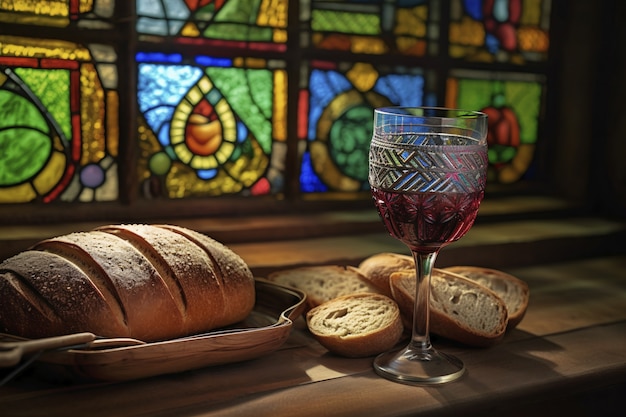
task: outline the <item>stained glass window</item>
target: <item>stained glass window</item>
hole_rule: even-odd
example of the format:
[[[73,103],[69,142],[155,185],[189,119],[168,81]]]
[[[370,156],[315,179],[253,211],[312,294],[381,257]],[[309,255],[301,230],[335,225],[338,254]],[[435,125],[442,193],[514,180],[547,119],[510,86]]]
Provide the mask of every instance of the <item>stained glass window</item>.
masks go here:
[[[286,75],[283,62],[221,58],[198,55],[188,62],[179,55],[147,54],[137,54],[138,69],[138,102],[142,118],[139,128],[139,140],[142,151],[139,160],[139,176],[149,197],[159,196],[164,193],[171,198],[198,196],[238,194],[256,195],[282,191],[283,171],[279,157],[285,154],[286,138]]]
[[[137,0],[130,5],[122,0],[34,0],[0,2],[0,106],[4,115],[0,122],[0,203],[96,202],[159,198],[175,200],[237,196],[283,198],[333,198],[338,195],[367,194],[367,155],[373,108],[385,105],[442,105],[486,111],[490,118],[490,181],[506,184],[532,179],[534,162],[541,134],[550,39],[551,0],[299,0]],[[133,96],[132,111],[120,113],[119,74],[134,70],[124,81],[124,101]],[[121,11],[134,13],[133,19],[121,15]]]
[[[307,141],[303,155],[300,177],[301,191],[308,192],[344,191],[349,192],[369,190],[367,179],[367,156],[372,130],[372,108],[393,105],[418,106],[430,101],[424,85],[424,77],[420,69],[409,69],[401,67],[376,67],[371,64],[359,62],[344,62],[312,61],[308,67],[308,84],[300,91],[299,112],[299,138]]]
[[[116,53],[112,48],[102,45],[82,45],[70,42],[1,36],[0,41],[0,148],[0,202],[56,201],[108,201],[116,199],[118,194],[117,165],[119,134]]]

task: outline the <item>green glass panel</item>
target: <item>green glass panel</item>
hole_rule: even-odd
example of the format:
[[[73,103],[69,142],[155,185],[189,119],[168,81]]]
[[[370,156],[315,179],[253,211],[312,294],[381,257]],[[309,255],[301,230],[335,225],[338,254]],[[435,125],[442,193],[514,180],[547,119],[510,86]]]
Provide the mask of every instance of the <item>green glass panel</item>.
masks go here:
[[[448,84],[447,106],[484,111],[489,115],[489,156],[491,167],[490,180],[505,183],[511,183],[525,178],[532,165],[539,134],[539,121],[541,117],[541,101],[545,82],[543,76],[528,74],[512,74],[465,71],[455,71]]]
[[[271,123],[272,111],[273,90],[267,86],[273,86],[273,74],[270,70],[260,69],[228,68],[213,67],[205,70],[212,80],[224,96],[228,97],[228,101],[233,110],[246,120],[246,124],[255,135],[265,153],[270,153],[272,144],[272,127]]]
[[[8,92],[0,90],[0,114],[6,115],[0,121],[0,171],[0,187],[12,186],[27,180],[44,167],[50,153],[51,144],[48,138],[48,127],[43,116],[33,103],[22,97]]]
[[[69,72],[65,70],[42,70],[27,68],[18,68],[14,71],[21,79],[38,98],[46,109],[58,124],[66,138],[72,137],[70,117],[69,90]],[[50,88],[49,85],[55,85],[57,88]]]
[[[342,12],[330,10],[314,10],[312,13],[312,19],[311,28],[316,31],[333,31],[345,33],[377,35],[381,32],[380,16],[373,14],[369,14],[349,12]]]

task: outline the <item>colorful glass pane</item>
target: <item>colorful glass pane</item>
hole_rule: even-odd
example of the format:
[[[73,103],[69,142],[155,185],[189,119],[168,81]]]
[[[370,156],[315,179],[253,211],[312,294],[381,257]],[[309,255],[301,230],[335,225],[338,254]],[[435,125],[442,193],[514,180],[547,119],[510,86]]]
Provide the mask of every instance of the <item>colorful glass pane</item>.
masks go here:
[[[163,195],[172,198],[236,194],[255,195],[282,192],[284,162],[272,155],[284,155],[286,144],[285,118],[287,105],[287,78],[283,62],[267,60],[200,56],[187,60],[179,55],[147,54],[141,53],[136,56],[138,63],[138,103],[142,118],[139,128],[141,153],[138,167],[145,194],[151,197]]]
[[[447,106],[483,111],[488,114],[489,130],[488,136],[490,169],[489,180],[504,183],[511,183],[529,175],[538,138],[538,124],[541,117],[541,102],[545,81],[542,76],[529,74],[509,74],[462,71],[454,71],[448,80],[446,102]]]
[[[287,24],[288,0],[202,0],[198,1],[168,0],[161,1],[145,0],[136,0],[137,22],[136,27],[138,32],[143,40],[159,40],[166,37],[181,43],[207,43],[215,46],[277,51],[285,51],[287,38]]]
[[[0,154],[0,202],[13,203],[34,201],[51,202],[56,200],[69,201],[106,201],[116,199],[118,194],[117,167],[118,145],[118,103],[116,63],[117,57],[113,49],[102,45],[85,46],[68,42],[0,36],[0,112],[3,116],[0,120],[0,148],[5,150]]]
[[[335,191],[350,192],[367,190],[369,186],[367,181],[368,159],[367,155],[372,133],[373,108],[389,105],[419,106],[433,101],[433,96],[429,95],[424,85],[424,77],[421,70],[417,69],[378,67],[365,63],[342,63],[315,61],[309,65],[308,87],[301,90],[298,110],[299,138],[307,144],[302,156],[300,183],[302,193]]]
[[[115,4],[114,0],[31,0],[27,1],[0,1],[0,22],[57,27],[64,27],[75,25],[85,28],[96,28],[100,29],[113,27],[109,20],[114,14]]]
[[[495,62],[506,62],[516,64],[546,61],[549,47],[549,27],[551,0],[451,0],[451,7],[449,37],[449,53],[451,57],[464,59],[470,61]]]
[[[393,53],[408,55],[421,56],[425,54],[428,43],[435,39],[428,39],[428,35],[436,32],[429,28],[428,19],[429,6],[427,0],[404,0],[391,2],[384,0],[359,0],[339,1],[312,0],[300,2],[302,24],[311,28],[307,36],[302,38],[304,47],[312,46],[319,49],[346,51],[379,55]]]

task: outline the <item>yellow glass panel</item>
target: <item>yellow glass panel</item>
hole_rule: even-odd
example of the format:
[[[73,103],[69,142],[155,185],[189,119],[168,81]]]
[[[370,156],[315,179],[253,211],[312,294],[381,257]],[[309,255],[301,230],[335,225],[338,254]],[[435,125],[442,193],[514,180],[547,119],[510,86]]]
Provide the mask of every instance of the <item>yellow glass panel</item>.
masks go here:
[[[11,187],[5,188],[0,189],[0,203],[23,203],[31,201],[36,198],[36,194],[32,187],[30,183],[24,183],[19,185]]]
[[[186,98],[191,103],[197,103],[202,99],[204,95],[200,89],[196,87],[193,87],[187,94]]]
[[[234,60],[235,66],[253,68],[265,68],[266,66],[267,60],[260,58],[237,58]]]
[[[39,192],[39,194],[44,194],[48,192],[57,184],[65,170],[65,165],[67,161],[65,155],[61,152],[55,152],[57,151],[51,153],[50,159],[46,165],[45,169],[35,178],[33,180],[33,185]]]
[[[107,126],[107,152],[115,157],[118,156],[119,150],[119,122],[118,118],[119,110],[119,97],[116,91],[109,91],[107,94],[107,101],[108,105],[106,122]]]
[[[69,60],[86,61],[91,61],[91,55],[88,49],[80,47],[77,43],[55,40],[38,40],[9,36],[3,36],[0,40],[0,55],[39,58],[57,58]]]
[[[222,144],[217,151],[215,155],[216,158],[218,162],[223,164],[224,163],[229,159],[233,152],[234,148],[234,147],[233,143],[229,142],[223,142]]]
[[[80,0],[79,5],[79,9],[81,13],[83,13],[88,12],[92,10],[94,5],[93,6],[94,0]]]
[[[189,166],[195,169],[201,170],[206,169],[213,169],[218,167],[218,163],[215,156],[211,155],[207,156],[203,156],[195,155],[190,162]]]
[[[534,25],[538,25],[541,21],[542,3],[547,0],[524,0],[523,4],[521,9],[522,13],[520,17],[520,23],[523,24]]]
[[[387,52],[388,48],[382,39],[369,37],[351,36],[352,41],[351,48],[352,52],[356,53],[377,54],[382,54]]]
[[[363,63],[356,63],[346,74],[347,77],[358,90],[364,92],[372,89],[376,82],[378,78],[378,73],[371,64]]]
[[[190,162],[194,155],[188,148],[185,144],[184,142],[180,143],[176,144],[178,145],[174,145],[174,149],[176,153],[176,154],[181,161],[186,164]]]
[[[147,165],[151,159],[150,156],[158,153],[161,147],[157,139],[151,130],[146,126],[145,121],[141,118],[138,119],[138,135],[139,157],[136,171],[138,175],[140,182],[147,180],[151,174],[150,170]]]
[[[396,11],[396,16],[397,24],[394,30],[395,35],[410,35],[423,38],[426,34],[427,5],[423,5],[410,9],[404,9]]]
[[[278,70],[274,72],[274,84],[273,107],[273,124],[274,140],[285,141],[287,137],[287,96],[286,92],[287,88],[287,73],[283,70]]]
[[[281,28],[287,28],[287,22],[288,0],[262,0],[258,14],[257,23],[260,26],[267,26]]]
[[[34,24],[48,26],[58,26],[60,27],[69,25],[69,0],[10,0],[0,2],[0,21],[21,24]],[[79,0],[79,9],[80,13],[87,13],[94,10],[94,0]]]
[[[81,95],[83,96],[81,100],[81,127],[83,139],[82,146],[81,165],[85,165],[89,163],[96,163],[102,159],[106,153],[105,127],[103,123],[103,116],[105,112],[104,93],[94,66],[91,64],[85,64],[81,66]]]
[[[528,51],[547,52],[549,45],[549,39],[545,31],[539,29],[535,27],[522,27],[518,29],[518,33],[519,49],[524,51]]]
[[[266,169],[269,162],[268,158],[263,157],[264,153],[257,141],[251,141],[252,155],[243,156],[232,163],[227,164],[225,168],[232,176],[241,180],[244,186],[250,186],[262,176]]]
[[[273,32],[272,40],[276,43],[286,43],[288,38],[287,31],[285,30],[279,29],[275,29]]]
[[[455,44],[462,45],[482,46],[485,38],[485,32],[483,24],[468,17],[464,17],[460,23],[451,23],[450,28],[450,41]]]
[[[203,77],[198,81],[197,85],[201,90],[202,92],[206,94],[207,93],[213,88],[213,84],[208,77]]]
[[[6,1],[0,2],[0,10],[22,13],[30,13],[38,15],[57,16],[69,16],[69,2],[66,0],[49,0],[45,1],[37,0],[21,0],[19,1]]]
[[[186,37],[198,37],[202,34],[201,33],[197,26],[193,23],[192,22],[188,22],[181,30],[181,34]]]
[[[33,24],[33,19],[32,15],[17,15],[11,12],[0,12],[0,22],[5,22],[19,24]],[[61,17],[54,17],[40,16],[36,18],[36,23],[41,26],[60,27],[64,27],[68,26],[70,21],[69,18],[60,16]]]

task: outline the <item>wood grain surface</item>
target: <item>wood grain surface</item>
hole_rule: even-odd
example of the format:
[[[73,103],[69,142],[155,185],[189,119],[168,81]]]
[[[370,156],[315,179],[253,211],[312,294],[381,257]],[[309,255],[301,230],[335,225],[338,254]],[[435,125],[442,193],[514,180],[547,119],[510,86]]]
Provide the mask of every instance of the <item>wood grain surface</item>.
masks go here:
[[[611,416],[623,415],[621,407],[626,380],[626,256],[622,255],[516,268],[505,270],[528,282],[530,289],[530,305],[525,317],[518,327],[508,333],[502,343],[487,349],[469,348],[436,338],[432,341],[440,349],[458,356],[465,362],[468,372],[458,381],[435,387],[416,387],[388,381],[376,375],[371,368],[372,358],[344,359],[330,354],[312,339],[301,319],[297,320],[289,339],[278,351],[251,361],[126,382],[108,383],[70,380],[41,366],[34,366],[0,389],[0,413],[3,417],[88,415],[92,417],[107,416],[312,416],[389,416],[418,415],[439,416],[504,415],[514,417],[526,415]]]

